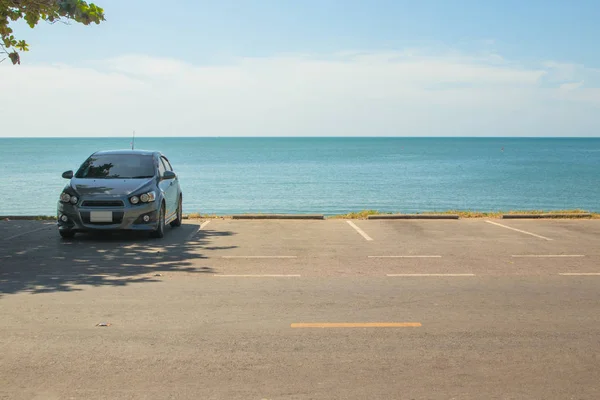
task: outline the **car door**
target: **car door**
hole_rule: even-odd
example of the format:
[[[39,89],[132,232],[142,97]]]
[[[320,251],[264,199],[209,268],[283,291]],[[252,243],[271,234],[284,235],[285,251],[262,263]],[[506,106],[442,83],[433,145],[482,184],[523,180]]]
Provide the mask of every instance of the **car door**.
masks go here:
[[[165,180],[164,175],[166,168],[161,158],[159,156],[158,160],[158,164],[159,180],[158,186],[162,194],[165,201],[165,217],[168,217],[172,212],[172,207],[170,198],[170,194],[171,184],[170,180]]]
[[[171,179],[167,179],[163,181],[169,185],[165,185],[165,194],[167,205],[167,210],[166,215],[170,216],[176,212],[178,206],[178,202],[177,177]],[[169,171],[173,172],[171,165],[165,156],[161,156],[161,161],[165,169],[165,171]]]

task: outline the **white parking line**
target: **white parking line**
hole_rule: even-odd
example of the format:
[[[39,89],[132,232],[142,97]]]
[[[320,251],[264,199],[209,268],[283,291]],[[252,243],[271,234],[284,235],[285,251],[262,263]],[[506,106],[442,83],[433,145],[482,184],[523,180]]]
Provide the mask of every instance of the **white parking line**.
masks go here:
[[[206,221],[201,224],[199,229],[202,229],[208,225],[211,221],[209,220],[207,221]]]
[[[525,234],[549,241],[552,241],[553,239],[522,230],[504,225],[502,224],[487,220],[485,222],[498,226],[508,229]]]
[[[385,276],[392,277],[471,277],[475,276],[475,274],[467,273],[459,274],[461,273],[417,273],[413,274],[388,274]]]
[[[513,255],[510,257],[519,258],[560,258],[579,257],[585,257],[585,255],[568,255],[562,254],[564,255]]]
[[[368,256],[368,258],[440,258],[443,256],[437,255],[384,255],[380,256]]]
[[[374,240],[361,229],[351,221],[346,221],[349,225],[353,227],[364,239],[368,241],[372,241]]]
[[[222,258],[227,259],[294,259],[298,257],[296,256],[222,256]]]
[[[39,250],[47,248],[47,246],[41,245],[34,247],[29,247],[31,248],[20,251],[16,252],[15,255],[23,255]]]
[[[59,279],[79,279],[82,281],[81,284],[85,284],[91,282],[95,280],[108,280],[110,281],[127,280],[131,279],[131,276],[122,276],[107,274],[39,274],[34,276],[38,278]],[[142,276],[143,279],[152,278],[154,277],[146,275],[147,276]]]
[[[559,273],[559,275],[564,276],[600,276],[600,273]]]
[[[222,275],[216,274],[215,277],[301,277],[301,275],[293,274],[242,274],[232,274],[226,275],[228,274]]]
[[[9,240],[26,235],[43,230],[49,229],[49,227],[47,226],[45,227],[39,228],[31,231],[20,233],[16,235],[11,236],[3,239],[4,241]]]
[[[210,223],[210,220],[203,222],[198,228],[191,233],[190,233],[186,239],[186,242],[191,240],[196,234]]]
[[[102,274],[87,274],[79,273],[77,274],[37,274],[36,277],[51,278],[72,278],[85,277],[89,278],[104,277],[108,277],[112,275]]]

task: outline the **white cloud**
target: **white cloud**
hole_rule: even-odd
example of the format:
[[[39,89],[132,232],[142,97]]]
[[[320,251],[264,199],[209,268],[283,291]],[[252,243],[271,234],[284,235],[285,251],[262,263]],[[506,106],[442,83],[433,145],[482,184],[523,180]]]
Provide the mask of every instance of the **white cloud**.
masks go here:
[[[547,81],[551,83],[577,83],[584,80],[589,84],[600,85],[600,69],[584,67],[584,65],[571,63],[560,63],[552,61],[549,61],[542,64],[546,72],[544,78]]]
[[[576,78],[577,72],[579,66],[575,64],[565,63],[560,63],[552,61],[543,62],[543,66],[546,70],[548,75],[552,81],[559,81],[572,80]]]
[[[561,90],[574,90],[580,88],[584,83],[584,81],[579,81],[581,82],[564,83],[559,86]]]
[[[438,56],[426,55],[412,49],[404,52],[345,52],[326,56],[288,55],[260,58],[238,58],[225,65],[193,65],[179,60],[156,58],[144,55],[131,55],[89,63],[84,66],[49,65],[0,66],[0,116],[3,122],[0,136],[106,136],[127,135],[134,129],[142,136],[212,136],[387,135],[470,136],[515,135],[596,135],[596,117],[600,103],[600,93],[582,84],[586,69],[580,66],[569,69],[565,64],[547,63],[535,68],[527,68],[507,61],[495,54],[481,57],[452,53]]]

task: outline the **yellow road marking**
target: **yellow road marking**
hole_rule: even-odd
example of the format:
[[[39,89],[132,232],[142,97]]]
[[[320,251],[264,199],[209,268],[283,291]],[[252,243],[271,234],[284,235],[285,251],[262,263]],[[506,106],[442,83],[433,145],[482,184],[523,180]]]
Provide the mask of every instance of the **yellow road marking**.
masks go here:
[[[375,256],[371,256],[371,255],[367,257],[370,258],[439,258],[443,257],[439,255],[391,255]]]
[[[475,276],[475,274],[469,273],[415,273],[413,274],[387,274],[388,277],[471,277]]]
[[[372,322],[368,323],[292,323],[290,328],[389,328],[396,327],[422,327],[421,323],[417,322]]]
[[[600,276],[600,273],[585,273],[581,272],[583,273],[559,273],[559,275],[564,276]]]
[[[295,259],[298,257],[296,256],[288,256],[284,255],[278,256],[254,256],[247,255],[243,256],[222,256],[223,259]]]
[[[299,277],[302,275],[294,274],[232,274],[218,275],[218,274],[213,276],[218,277]]]
[[[585,255],[562,254],[558,255],[554,254],[555,255],[513,255],[510,257],[517,258],[560,258],[579,257],[585,257]]]

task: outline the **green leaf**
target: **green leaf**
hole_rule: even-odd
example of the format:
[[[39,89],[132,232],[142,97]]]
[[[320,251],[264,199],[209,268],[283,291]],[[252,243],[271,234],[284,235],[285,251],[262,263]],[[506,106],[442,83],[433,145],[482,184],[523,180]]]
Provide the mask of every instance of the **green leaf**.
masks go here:
[[[21,51],[29,51],[28,44],[23,40],[19,40],[15,47]]]
[[[38,13],[33,13],[29,12],[27,13],[26,13],[24,18],[28,24],[31,28],[34,28],[38,22],[40,18],[40,14]]]
[[[15,21],[22,17],[22,12],[17,10],[13,10],[11,13],[9,9],[9,14],[8,14],[11,20]]]

